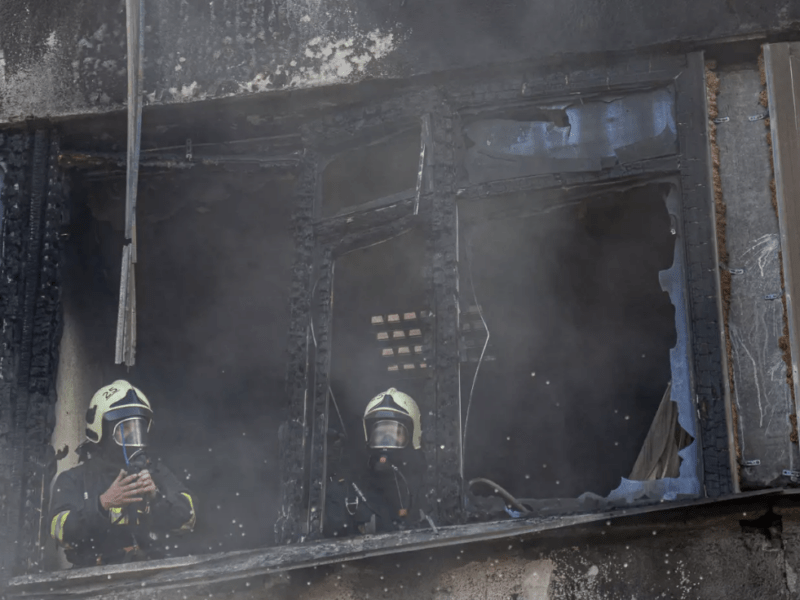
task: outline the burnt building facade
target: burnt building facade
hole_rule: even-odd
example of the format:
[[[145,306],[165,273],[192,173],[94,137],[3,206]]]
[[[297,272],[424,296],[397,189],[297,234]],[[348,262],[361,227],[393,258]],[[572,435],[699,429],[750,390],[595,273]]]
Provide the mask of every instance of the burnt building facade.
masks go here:
[[[122,259],[126,238],[126,3],[99,8],[75,1],[52,11],[24,0],[0,9],[2,268],[3,349],[0,388],[0,584],[6,597],[184,597],[465,598],[794,597],[797,593],[795,488],[800,472],[797,440],[794,295],[798,133],[795,124],[796,7],[685,2],[659,8],[585,3],[551,6],[391,2],[143,4],[143,94],[136,230],[134,365],[114,364],[120,293],[132,276]],[[199,495],[195,533],[164,544],[166,559],[71,571],[49,538],[48,505],[53,475],[75,464],[85,408],[94,390],[116,378],[127,378],[147,392],[156,410],[153,447]],[[337,460],[363,461],[362,413],[370,398],[391,386],[410,393],[421,407],[423,467],[414,474],[419,512],[402,533],[324,539],[333,429],[344,433]]]

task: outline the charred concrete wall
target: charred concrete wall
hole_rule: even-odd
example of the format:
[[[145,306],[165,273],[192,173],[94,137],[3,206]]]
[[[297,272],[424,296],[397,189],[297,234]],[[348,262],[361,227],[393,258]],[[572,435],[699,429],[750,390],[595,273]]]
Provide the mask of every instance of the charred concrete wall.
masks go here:
[[[390,0],[377,3],[366,0],[339,0],[322,4],[309,0],[263,0],[165,3],[149,0],[145,4],[145,96],[150,105],[349,83],[369,78],[403,78],[450,69],[462,69],[577,53],[630,51],[643,46],[675,44],[691,45],[701,40],[763,34],[777,35],[794,29],[800,19],[800,6],[785,0],[768,0],[754,4],[736,0],[687,0],[658,4],[638,1],[574,0],[547,5],[516,0],[507,2]],[[40,0],[8,0],[0,10],[0,123],[31,116],[48,117],[123,109],[126,81],[125,2],[120,0],[100,5],[88,0],[67,0],[54,5]]]

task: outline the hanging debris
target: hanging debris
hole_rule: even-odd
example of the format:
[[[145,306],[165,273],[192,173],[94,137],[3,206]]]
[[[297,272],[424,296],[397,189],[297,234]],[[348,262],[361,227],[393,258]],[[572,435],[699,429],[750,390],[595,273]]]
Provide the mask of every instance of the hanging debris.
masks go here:
[[[115,360],[117,364],[123,363],[129,367],[135,365],[136,322],[135,293],[135,264],[137,260],[136,237],[136,205],[141,134],[144,32],[143,28],[144,6],[143,0],[126,0],[127,41],[128,61],[128,129],[125,228],[126,245],[123,250],[122,260]]]

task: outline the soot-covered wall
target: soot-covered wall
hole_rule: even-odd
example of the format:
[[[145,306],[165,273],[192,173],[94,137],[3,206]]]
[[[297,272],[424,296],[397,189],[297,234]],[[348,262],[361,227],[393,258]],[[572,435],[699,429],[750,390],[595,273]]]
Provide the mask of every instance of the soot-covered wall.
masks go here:
[[[587,491],[605,495],[619,485],[621,477],[628,477],[670,379],[669,351],[675,344],[675,311],[659,282],[659,271],[672,265],[675,240],[661,189],[648,185],[627,191],[592,196],[578,204],[533,217],[492,221],[466,227],[462,234],[461,291],[463,306],[475,305],[472,284],[491,336],[474,388],[467,432],[465,464],[466,478],[488,477],[521,498],[571,498]],[[468,403],[478,354],[485,338],[482,330],[468,338],[478,343],[462,366],[462,399]],[[473,315],[461,325],[478,322]]]
[[[155,415],[151,436],[152,448],[197,495],[197,530],[169,550],[172,555],[271,545],[279,501],[277,430],[285,407],[285,358],[293,248],[290,220],[292,208],[292,178],[274,176],[254,168],[235,171],[197,169],[182,173],[142,174],[139,188],[137,290],[138,347],[135,366],[128,371],[113,365],[124,198],[123,180],[91,180],[76,174],[76,221],[70,255],[78,283],[70,291],[84,308],[78,315],[94,359],[103,364],[106,383],[123,376],[141,388],[153,403]]]
[[[169,3],[150,0],[145,1],[144,86],[147,103],[158,104],[355,82],[367,78],[401,78],[451,69],[467,69],[573,53],[628,51],[645,46],[745,35],[760,31],[787,32],[800,18],[800,7],[784,0],[745,2],[741,0],[682,0],[657,4],[642,1],[574,0],[548,4],[512,0],[501,2],[434,0],[423,2],[406,1],[332,0],[323,6],[313,0],[225,2],[214,1]],[[125,3],[120,0],[99,4],[86,0],[63,0],[56,8],[42,0],[8,0],[0,6],[0,78],[6,92],[0,102],[0,121],[104,111],[124,108],[126,77]]]

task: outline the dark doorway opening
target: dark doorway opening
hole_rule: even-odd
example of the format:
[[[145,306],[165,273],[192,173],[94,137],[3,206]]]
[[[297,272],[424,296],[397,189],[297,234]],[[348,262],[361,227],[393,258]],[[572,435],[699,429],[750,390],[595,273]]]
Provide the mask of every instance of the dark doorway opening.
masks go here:
[[[465,450],[465,478],[487,477],[521,498],[574,498],[587,491],[605,496],[619,485],[622,477],[628,478],[671,378],[669,351],[676,343],[675,311],[668,294],[661,289],[658,273],[672,265],[675,241],[661,186],[652,185],[587,197],[584,201],[523,218],[465,222],[462,227],[461,288],[463,346],[468,347],[462,362],[462,404],[471,403]],[[486,337],[482,323],[483,319],[491,335],[472,391],[473,378]],[[481,306],[482,321],[474,307]]]

